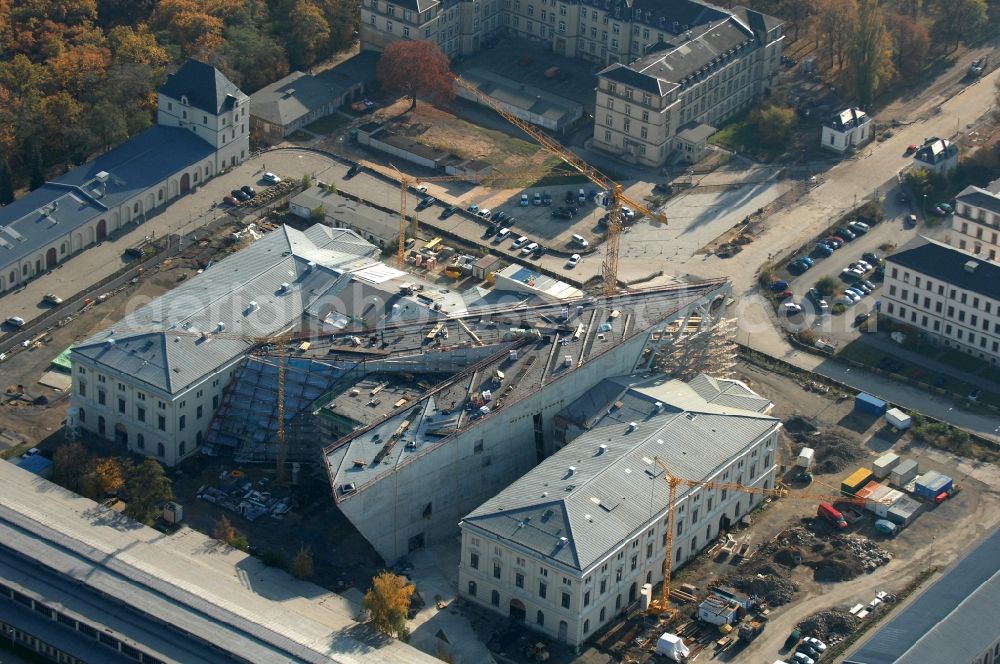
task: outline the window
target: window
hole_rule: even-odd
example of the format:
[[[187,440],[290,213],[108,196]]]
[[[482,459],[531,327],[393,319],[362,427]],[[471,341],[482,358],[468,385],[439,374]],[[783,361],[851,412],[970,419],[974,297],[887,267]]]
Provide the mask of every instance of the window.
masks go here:
[[[644,139],[648,138],[648,131],[646,127],[641,127],[640,130],[640,136],[643,140]]]
[[[545,619],[544,617],[544,613],[540,610],[538,610],[536,616],[536,624],[540,626],[544,626]]]
[[[564,21],[560,21],[558,27],[560,33],[565,33],[566,31],[566,24]],[[566,9],[563,7],[561,7],[561,9]]]
[[[563,592],[561,596],[561,606],[569,610],[570,606],[571,597],[569,593]]]
[[[495,606],[499,607],[500,603],[500,593],[496,590],[491,591],[491,604]]]
[[[118,412],[124,414],[126,411],[126,403],[125,399],[119,397],[118,402]]]
[[[479,554],[473,551],[470,555],[470,566],[474,569],[479,569]]]
[[[98,390],[98,402],[101,406],[106,404],[106,395],[105,391],[101,390]]]
[[[607,579],[601,579],[600,584],[600,588],[599,590],[600,594],[604,594],[606,592],[607,584]]]
[[[409,33],[410,33],[409,27],[405,26],[403,28],[403,36],[405,37],[409,37]]]
[[[519,588],[524,588],[524,575],[521,573],[515,573],[515,586]]]
[[[540,598],[546,598],[547,594],[547,586],[545,582],[539,581],[539,588],[538,593]]]
[[[186,416],[182,414],[179,418],[178,422],[179,430],[184,430],[186,425]]]
[[[141,450],[145,448],[144,435],[140,433],[141,434],[137,434],[136,441],[137,448]]]
[[[613,126],[613,119],[612,115],[608,114],[606,116],[606,125],[609,126]]]
[[[197,419],[201,419],[203,415],[203,405],[198,405],[196,409],[196,417]]]
[[[158,418],[157,423],[157,428],[162,431],[166,431],[166,419],[164,415],[158,415],[157,418]]]
[[[179,456],[184,456],[186,449],[186,441],[182,441],[179,445]]]
[[[85,397],[86,397],[86,383],[81,381],[78,385],[78,392],[80,396]]]
[[[136,398],[140,401],[145,401],[147,396],[143,393],[140,392],[136,394]]]
[[[165,448],[163,443],[161,442],[162,443],[157,443],[157,456],[162,457],[166,456],[165,455]]]
[[[494,561],[493,572],[493,576],[498,579],[501,578],[501,565],[498,561]]]
[[[213,395],[213,402],[212,400],[214,410],[217,410],[219,406],[219,396],[217,395]]]
[[[584,607],[589,606],[590,602],[591,594],[589,590],[584,593],[583,605],[586,606]]]
[[[477,593],[477,586],[475,581],[468,581],[468,594],[475,597]]]

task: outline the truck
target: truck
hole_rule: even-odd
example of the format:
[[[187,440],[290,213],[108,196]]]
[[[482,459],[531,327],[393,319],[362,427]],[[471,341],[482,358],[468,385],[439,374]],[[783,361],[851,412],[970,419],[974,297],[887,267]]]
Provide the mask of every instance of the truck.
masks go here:
[[[749,620],[740,624],[738,632],[740,642],[748,643],[756,639],[764,630],[765,626],[765,622],[761,620]]]
[[[818,506],[816,515],[831,522],[839,529],[844,529],[848,527],[848,523],[843,514],[831,504],[827,502],[821,502]]]

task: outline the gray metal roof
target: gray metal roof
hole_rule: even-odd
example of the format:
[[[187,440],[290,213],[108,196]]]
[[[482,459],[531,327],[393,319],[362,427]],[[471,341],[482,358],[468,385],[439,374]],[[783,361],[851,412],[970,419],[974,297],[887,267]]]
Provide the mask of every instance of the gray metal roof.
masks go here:
[[[178,100],[185,96],[190,105],[201,110],[217,115],[232,109],[236,102],[247,97],[238,87],[214,67],[194,59],[188,59],[176,72],[169,74],[167,80],[159,89],[160,93]]]
[[[713,66],[724,63],[736,55],[737,49],[751,47],[757,43],[751,29],[732,15],[717,23],[698,27],[701,33],[686,41],[677,40],[673,43],[659,43],[656,50],[628,65],[615,64],[600,72],[602,76],[657,94],[663,94],[672,87],[699,80],[699,72],[710,73]]]
[[[156,125],[91,161],[72,170],[6,206],[0,207],[0,266],[31,257],[53,241],[103,216],[110,222],[109,210],[116,208],[162,182],[186,167],[199,162],[214,153],[214,147],[191,132],[179,128]],[[97,175],[104,171],[110,176],[104,185],[97,180]]]
[[[327,79],[295,71],[281,79],[257,91],[250,96],[251,103],[250,110],[251,115],[272,123],[285,126],[338,99],[346,92],[346,87]]]
[[[327,216],[360,231],[370,233],[387,240],[399,235],[399,214],[391,214],[347,197],[339,192],[326,191],[316,184],[293,197],[289,203],[314,210],[322,205]]]
[[[978,661],[1000,636],[1000,560],[1000,530],[998,528],[885,625],[878,629],[855,653],[844,660],[846,664],[919,664]]]
[[[1000,299],[1000,265],[969,252],[921,236],[909,243],[900,250],[885,258],[889,267],[896,265],[914,270],[920,273],[959,288],[983,295],[995,299]]]
[[[959,193],[956,199],[959,202],[991,211],[995,214],[1000,214],[1000,195],[988,190],[973,185],[969,185]]]
[[[277,334],[293,327],[306,309],[342,280],[350,280],[350,272],[374,264],[379,250],[348,229],[334,229],[318,224],[303,232],[284,226],[225,259],[74,347],[70,356],[74,361],[83,358],[169,393],[177,393],[215,369],[241,355],[254,343],[252,338]],[[282,289],[283,283],[290,284],[287,292]],[[221,335],[218,323],[225,324]]]
[[[583,572],[664,512],[670,491],[654,458],[660,457],[676,476],[695,479],[710,478],[733,457],[780,425],[779,420],[753,412],[734,410],[722,415],[711,404],[703,401],[698,408],[692,402],[684,412],[660,414],[636,423],[636,428],[617,422],[585,433],[464,518],[464,522]],[[679,501],[689,491],[679,490]]]
[[[360,608],[340,596],[293,577],[235,549],[223,546],[199,532],[184,528],[168,537],[8,463],[0,463],[0,543],[18,553],[0,555],[0,580],[9,579],[69,612],[102,624],[116,636],[133,642],[168,662],[252,661],[264,664],[289,662],[361,664],[429,663],[439,661],[399,641],[380,639],[354,620]]]

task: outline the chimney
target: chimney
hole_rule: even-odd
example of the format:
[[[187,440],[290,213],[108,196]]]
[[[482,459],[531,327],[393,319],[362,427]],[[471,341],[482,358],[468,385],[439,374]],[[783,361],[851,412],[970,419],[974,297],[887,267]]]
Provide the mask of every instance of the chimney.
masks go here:
[[[598,450],[597,455],[601,455],[605,453],[606,452],[608,448],[607,444],[600,444]]]
[[[964,268],[966,272],[970,273],[974,273],[979,264],[976,260],[969,260],[964,264]]]
[[[225,331],[226,327],[224,322],[220,321],[217,328],[217,332],[221,332]]]
[[[285,282],[281,284],[281,288],[280,291],[281,293],[285,293],[289,292],[290,286],[289,282]]]
[[[661,401],[656,401],[654,405],[656,413],[662,413],[664,409],[664,405]]]
[[[576,471],[576,467],[571,465],[568,469],[567,477],[570,477],[574,475]]]
[[[636,430],[637,426],[637,422],[630,422],[627,428],[627,432],[630,433]]]

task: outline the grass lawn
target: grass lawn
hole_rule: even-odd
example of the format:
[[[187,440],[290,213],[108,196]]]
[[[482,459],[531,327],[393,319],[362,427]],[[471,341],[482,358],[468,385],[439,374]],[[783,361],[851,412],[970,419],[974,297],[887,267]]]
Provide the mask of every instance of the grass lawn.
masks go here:
[[[320,119],[310,124],[305,127],[308,131],[322,135],[330,134],[349,123],[350,119],[336,112],[328,116]]]
[[[782,154],[788,145],[781,145],[769,147],[759,146],[751,126],[748,122],[749,113],[744,113],[727,124],[709,138],[709,142],[718,146],[739,152],[747,153],[766,163],[772,161]]]

